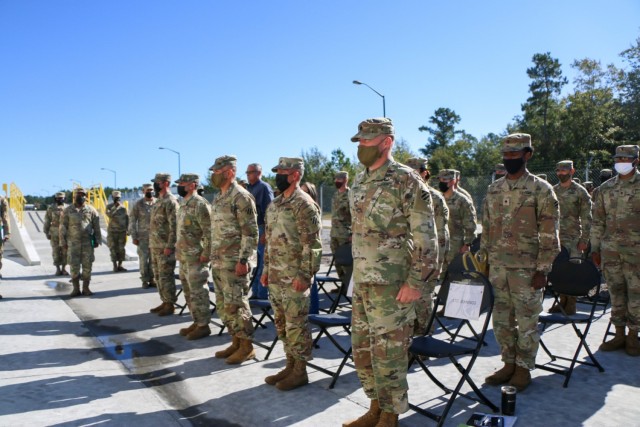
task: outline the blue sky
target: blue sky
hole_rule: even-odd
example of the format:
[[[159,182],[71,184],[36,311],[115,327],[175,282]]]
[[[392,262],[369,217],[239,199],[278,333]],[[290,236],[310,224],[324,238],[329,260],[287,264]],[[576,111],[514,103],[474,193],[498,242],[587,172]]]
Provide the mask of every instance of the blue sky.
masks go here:
[[[572,78],[571,61],[587,57],[623,66],[618,54],[640,36],[640,4],[637,0],[437,1],[212,1],[118,0],[100,1],[60,0],[0,0],[0,130],[1,182],[15,182],[25,194],[46,195],[71,186],[72,178],[86,186],[99,183],[113,187],[113,174],[100,168],[115,169],[119,187],[139,186],[159,171],[178,172],[177,155],[157,147],[169,147],[181,153],[181,171],[204,174],[218,155],[237,154],[241,173],[254,160],[269,168],[277,163],[278,156],[295,156],[315,146],[327,155],[339,146],[351,157],[357,150],[349,140],[361,119],[383,115],[381,98],[364,86],[352,85],[354,78],[367,83],[386,96],[387,115],[394,120],[397,136],[404,138],[415,151],[426,143],[427,134],[417,131],[439,107],[450,107],[462,117],[461,128],[478,137],[491,132],[502,132],[526,100],[529,81],[525,73],[534,53],[549,52],[562,63],[564,74]]]

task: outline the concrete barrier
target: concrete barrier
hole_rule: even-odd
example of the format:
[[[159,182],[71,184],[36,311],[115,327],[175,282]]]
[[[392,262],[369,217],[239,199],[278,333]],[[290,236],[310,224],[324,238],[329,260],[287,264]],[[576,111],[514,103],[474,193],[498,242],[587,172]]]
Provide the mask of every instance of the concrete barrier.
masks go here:
[[[9,209],[10,232],[10,239],[11,243],[24,259],[27,261],[28,265],[41,265],[41,260],[25,227],[17,221],[16,215],[12,209]]]

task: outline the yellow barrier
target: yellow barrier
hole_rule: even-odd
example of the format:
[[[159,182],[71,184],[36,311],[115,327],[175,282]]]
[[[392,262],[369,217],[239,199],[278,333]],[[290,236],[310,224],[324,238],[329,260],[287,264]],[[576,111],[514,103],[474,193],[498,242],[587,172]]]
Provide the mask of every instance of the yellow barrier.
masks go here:
[[[17,221],[22,225],[24,225],[23,219],[24,217],[24,208],[26,201],[23,194],[19,188],[15,183],[11,183],[10,185],[8,202],[9,200],[9,207],[13,210],[16,215]],[[2,186],[4,187],[6,193],[6,187]]]

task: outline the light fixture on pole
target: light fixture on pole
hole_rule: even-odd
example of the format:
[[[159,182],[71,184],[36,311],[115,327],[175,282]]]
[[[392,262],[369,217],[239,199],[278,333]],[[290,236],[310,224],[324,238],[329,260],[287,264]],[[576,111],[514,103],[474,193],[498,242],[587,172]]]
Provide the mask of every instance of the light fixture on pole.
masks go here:
[[[178,177],[181,176],[181,167],[180,163],[181,163],[180,157],[180,153],[177,151],[170,148],[164,147],[159,147],[160,150],[167,150],[172,152],[178,155]]]
[[[106,168],[101,168],[101,170],[106,170],[112,172],[114,175],[114,185],[113,189],[115,190],[117,187],[117,172],[114,170]]]
[[[353,80],[352,84],[359,85],[364,85],[370,89],[382,98],[383,106],[383,117],[386,117],[386,111],[385,96],[383,95],[367,84],[363,82],[361,82],[357,80]]]

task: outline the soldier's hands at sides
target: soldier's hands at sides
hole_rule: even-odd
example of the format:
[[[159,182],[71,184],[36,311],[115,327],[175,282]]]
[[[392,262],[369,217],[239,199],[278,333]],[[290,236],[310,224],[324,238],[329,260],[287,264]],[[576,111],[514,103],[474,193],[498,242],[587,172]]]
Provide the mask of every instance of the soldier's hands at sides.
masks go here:
[[[582,252],[586,252],[588,246],[587,243],[583,242],[579,242],[577,245],[577,249]]]
[[[135,246],[139,245],[139,240],[137,239],[133,239],[132,241],[134,245],[137,245]]]
[[[309,287],[309,283],[298,281],[300,280],[294,279],[293,282],[293,289],[298,292],[302,292],[306,291]]]
[[[410,303],[417,300],[421,297],[422,293],[420,290],[410,288],[408,284],[403,284],[396,298],[397,301],[404,304]]]
[[[601,265],[601,254],[598,252],[592,252],[591,257],[594,264],[598,267],[602,266]]]
[[[202,254],[199,258],[199,262],[202,263],[208,263],[209,261],[209,257],[207,256],[202,256]]]
[[[264,233],[263,235],[259,237],[259,244],[265,245],[266,241],[266,236]]]
[[[167,257],[171,255],[173,251],[173,250],[169,248],[165,248],[163,252],[166,257],[167,255]]]
[[[236,276],[246,276],[249,272],[249,263],[243,264],[238,261],[236,264],[235,268],[235,272]]]
[[[469,251],[470,250],[470,246],[466,244],[463,244],[459,250],[460,255],[461,254]]]
[[[263,274],[260,279],[260,281],[263,287],[267,287],[268,285],[268,276],[265,274]]]
[[[540,271],[536,271],[533,276],[532,281],[532,288],[538,290],[536,289],[541,289],[545,287],[546,285],[546,278],[545,274]]]

